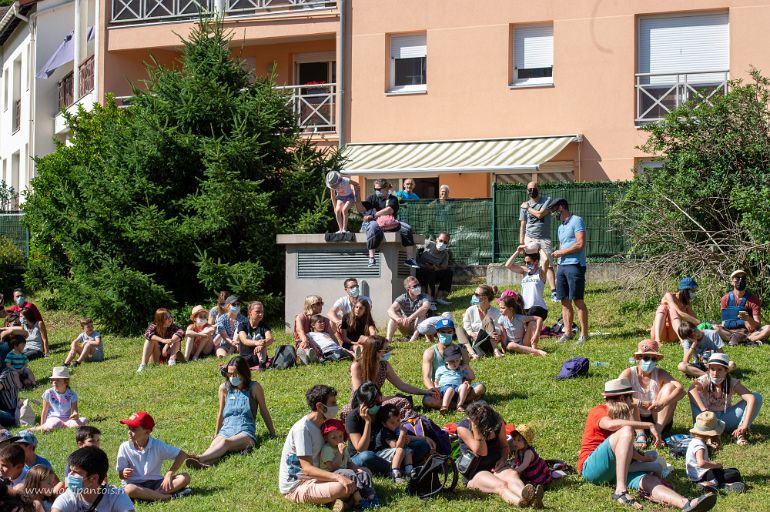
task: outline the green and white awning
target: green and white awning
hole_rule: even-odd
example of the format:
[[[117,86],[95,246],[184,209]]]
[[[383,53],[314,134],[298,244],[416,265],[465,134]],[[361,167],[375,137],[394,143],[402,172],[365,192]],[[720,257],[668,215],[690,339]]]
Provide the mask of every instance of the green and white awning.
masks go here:
[[[536,172],[540,165],[550,160],[572,142],[581,141],[581,135],[568,135],[566,136],[472,140],[349,144],[345,147],[344,154],[346,161],[343,172],[348,175],[409,175],[413,176],[449,173],[503,173]]]

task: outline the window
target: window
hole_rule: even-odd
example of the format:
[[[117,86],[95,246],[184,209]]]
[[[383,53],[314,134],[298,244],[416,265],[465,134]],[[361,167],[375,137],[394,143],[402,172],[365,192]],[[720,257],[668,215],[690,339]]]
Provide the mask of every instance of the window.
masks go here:
[[[427,60],[426,37],[424,33],[420,35],[396,36],[391,36],[390,59],[390,92],[421,92],[427,90],[426,72]]]
[[[541,25],[539,26],[523,26],[514,28],[513,45],[513,86],[537,85],[548,85],[553,84],[553,25]]]

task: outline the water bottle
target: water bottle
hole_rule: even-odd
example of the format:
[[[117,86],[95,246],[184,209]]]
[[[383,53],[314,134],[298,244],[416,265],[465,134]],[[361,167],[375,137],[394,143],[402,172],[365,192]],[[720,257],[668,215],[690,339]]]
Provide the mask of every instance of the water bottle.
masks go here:
[[[636,364],[636,359],[633,357],[629,357],[628,360],[629,365],[635,366]]]
[[[595,367],[606,367],[610,365],[610,363],[608,362],[597,361],[593,363]]]

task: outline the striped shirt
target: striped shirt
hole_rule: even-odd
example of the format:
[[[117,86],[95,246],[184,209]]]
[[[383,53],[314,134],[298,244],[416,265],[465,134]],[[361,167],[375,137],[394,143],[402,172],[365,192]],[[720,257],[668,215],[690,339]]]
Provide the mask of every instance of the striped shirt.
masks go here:
[[[28,357],[23,353],[17,353],[14,351],[10,351],[7,355],[5,359],[5,363],[11,365],[14,369],[19,370],[23,369],[28,362]]]

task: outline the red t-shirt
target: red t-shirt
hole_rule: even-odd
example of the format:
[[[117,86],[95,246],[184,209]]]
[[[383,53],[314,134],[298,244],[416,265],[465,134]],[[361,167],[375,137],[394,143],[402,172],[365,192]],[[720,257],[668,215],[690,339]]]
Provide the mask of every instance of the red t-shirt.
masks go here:
[[[17,306],[19,305],[14,305],[7,310],[16,313],[21,314],[22,309],[29,309],[31,312],[35,321],[38,322],[43,321],[42,316],[37,307],[32,303],[26,302],[23,307]]]
[[[614,432],[599,428],[599,423],[601,419],[608,416],[607,404],[600,404],[591,409],[587,418],[582,439],[578,462],[578,471],[582,474],[583,468],[585,461],[596,448]]]
[[[750,293],[747,292],[745,296],[746,298],[745,308],[755,320],[759,321],[760,315],[760,301],[754,296]],[[720,304],[720,309],[723,310],[728,307],[729,293],[724,295],[721,299]],[[741,299],[734,297],[736,306],[740,303]]]

